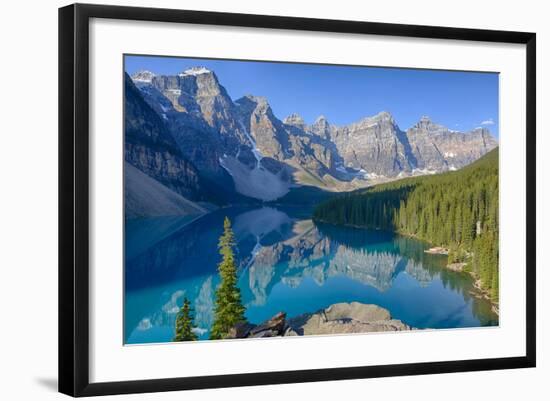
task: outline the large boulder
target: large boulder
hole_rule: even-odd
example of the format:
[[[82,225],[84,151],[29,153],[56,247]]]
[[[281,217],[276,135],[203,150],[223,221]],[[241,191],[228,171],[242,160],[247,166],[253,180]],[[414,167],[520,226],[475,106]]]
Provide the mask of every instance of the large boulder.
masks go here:
[[[258,325],[253,325],[249,323],[240,323],[231,329],[226,338],[257,338],[283,336],[294,336],[332,334],[357,333],[412,330],[409,326],[398,320],[392,319],[389,311],[376,305],[353,302],[351,303],[337,303],[316,312],[303,314],[287,320],[285,312],[280,312],[268,320]]]
[[[230,339],[241,338],[258,338],[282,336],[287,328],[286,323],[286,314],[283,312],[279,312],[270,319],[258,325],[254,325],[247,322],[242,322],[237,324],[232,328],[230,330],[226,338]]]
[[[286,319],[286,314],[283,312],[278,312],[275,316],[250,330],[248,337],[254,338],[267,337],[273,337],[282,335],[284,333],[286,326],[285,317]]]
[[[288,320],[287,323],[291,330],[298,335],[309,335],[332,334],[395,331],[410,330],[411,328],[399,320],[392,319],[389,311],[376,305],[353,302],[351,303],[342,303],[334,304],[325,309],[312,314],[304,314]]]

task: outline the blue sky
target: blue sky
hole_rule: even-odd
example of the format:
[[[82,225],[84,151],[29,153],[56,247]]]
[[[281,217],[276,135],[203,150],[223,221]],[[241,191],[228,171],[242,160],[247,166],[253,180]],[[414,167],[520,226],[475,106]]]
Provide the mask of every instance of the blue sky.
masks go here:
[[[125,69],[130,75],[140,70],[149,70],[160,75],[173,75],[194,66],[203,66],[215,72],[220,82],[227,90],[233,101],[247,94],[266,97],[277,117],[281,119],[294,112],[300,114],[307,123],[312,123],[321,113],[330,122],[337,125],[345,125],[382,111],[391,112],[401,129],[405,130],[413,125],[424,115],[428,116],[434,121],[454,130],[467,131],[482,126],[488,128],[494,136],[498,137],[498,73],[461,72],[371,67],[330,66],[322,65],[281,63],[144,56],[125,56]]]

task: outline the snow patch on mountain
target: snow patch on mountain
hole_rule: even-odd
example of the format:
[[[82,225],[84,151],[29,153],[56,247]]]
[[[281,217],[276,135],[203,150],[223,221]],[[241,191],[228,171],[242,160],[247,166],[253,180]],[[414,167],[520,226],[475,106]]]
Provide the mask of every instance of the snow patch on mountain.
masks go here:
[[[204,67],[194,67],[189,69],[188,69],[178,75],[181,77],[188,76],[197,76],[199,75],[211,73],[211,71]]]
[[[142,70],[132,75],[131,78],[134,82],[143,83],[151,83],[153,78],[153,77],[157,76],[155,74],[150,71],[146,70]]]
[[[426,169],[428,168],[420,169],[416,168],[412,170],[412,175],[430,175],[437,174],[438,172],[434,170]]]
[[[384,177],[380,175],[373,172],[369,173],[366,173],[365,171],[364,176],[365,178],[370,179],[376,179]]]
[[[290,188],[290,183],[283,180],[279,175],[271,173],[259,164],[253,169],[249,168],[234,157],[224,155],[219,161],[220,165],[230,174],[234,182],[236,191],[243,195],[264,201],[271,201],[280,198],[289,192]]]
[[[242,130],[249,141],[250,142],[251,150],[253,154],[257,161],[256,168],[260,168],[260,163],[263,156],[259,149],[258,150],[256,142],[245,127],[243,123],[239,119],[239,123]],[[239,151],[240,153],[240,148]]]

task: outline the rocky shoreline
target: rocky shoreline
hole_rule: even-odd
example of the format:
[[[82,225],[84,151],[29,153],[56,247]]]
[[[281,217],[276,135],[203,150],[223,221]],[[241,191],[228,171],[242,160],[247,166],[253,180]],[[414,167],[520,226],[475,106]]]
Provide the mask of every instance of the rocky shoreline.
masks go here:
[[[429,254],[448,255],[449,253],[449,249],[442,247],[432,247],[424,251],[424,252]]]
[[[446,265],[446,268],[453,271],[458,272],[463,272],[465,267],[467,266],[467,263],[461,262],[457,262],[455,263],[451,263]]]
[[[484,299],[490,302],[491,306],[491,309],[498,317],[499,313],[499,304],[492,299],[488,291],[481,286],[481,280],[472,272],[466,272],[471,276],[473,280],[473,286],[474,290],[468,292],[473,296],[479,299]],[[467,263],[461,262],[454,263],[448,264],[445,267],[450,270],[459,273],[465,272],[464,268],[467,266]]]
[[[270,319],[259,324],[241,323],[232,328],[226,338],[259,338],[285,336],[323,335],[332,334],[402,331],[414,330],[412,328],[399,320],[392,318],[388,310],[373,304],[365,304],[357,302],[350,303],[337,303],[313,313],[307,313],[287,319],[285,312],[279,312]]]
[[[470,294],[478,298],[484,299],[490,302],[491,306],[491,310],[498,316],[499,316],[499,304],[491,299],[490,295],[486,290],[482,288],[481,284],[481,280],[478,278],[472,273],[470,273],[474,280],[473,287],[474,287],[476,291],[471,291]]]
[[[470,291],[471,295],[481,299],[484,299],[490,302],[492,311],[498,316],[499,314],[499,307],[498,303],[492,300],[489,293],[481,286],[481,282],[479,278],[472,272],[468,272],[473,279],[473,286],[476,291]],[[445,268],[454,272],[460,273],[465,272],[465,268],[468,264],[464,262],[456,262],[454,263],[445,264]],[[449,255],[449,249],[443,247],[435,246],[437,247],[432,247],[424,251],[424,252],[428,254],[441,255]]]

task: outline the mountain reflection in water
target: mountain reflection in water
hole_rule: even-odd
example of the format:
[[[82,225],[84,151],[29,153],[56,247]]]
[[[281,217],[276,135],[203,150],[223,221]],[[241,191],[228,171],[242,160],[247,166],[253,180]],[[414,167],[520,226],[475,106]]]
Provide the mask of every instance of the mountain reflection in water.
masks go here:
[[[224,216],[228,216],[232,221],[237,242],[236,257],[239,267],[239,282],[248,320],[256,324],[269,318],[279,311],[285,311],[290,316],[316,311],[333,303],[354,301],[377,304],[389,310],[393,317],[417,328],[447,328],[498,325],[498,318],[492,311],[489,302],[472,296],[472,279],[466,274],[445,270],[446,256],[425,254],[428,243],[382,231],[359,229],[313,223],[301,209],[265,207],[257,208],[236,207],[219,210],[190,223],[181,218],[143,219],[126,222],[125,306],[125,343],[169,342],[173,336],[175,317],[184,297],[189,298],[195,311],[195,320],[201,339],[206,339],[212,322],[215,289],[218,283],[217,264],[220,259],[217,249],[218,239],[222,232]]]

